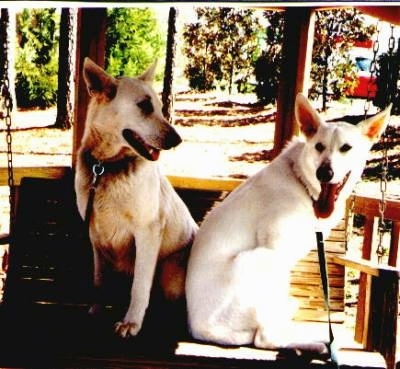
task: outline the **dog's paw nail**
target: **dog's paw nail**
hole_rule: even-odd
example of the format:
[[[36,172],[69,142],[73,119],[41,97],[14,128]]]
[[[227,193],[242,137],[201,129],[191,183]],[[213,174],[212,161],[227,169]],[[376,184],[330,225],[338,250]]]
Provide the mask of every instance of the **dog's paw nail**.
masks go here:
[[[139,330],[139,326],[135,323],[131,322],[117,322],[115,325],[115,332],[120,336],[123,338],[128,338],[131,336],[136,336]]]

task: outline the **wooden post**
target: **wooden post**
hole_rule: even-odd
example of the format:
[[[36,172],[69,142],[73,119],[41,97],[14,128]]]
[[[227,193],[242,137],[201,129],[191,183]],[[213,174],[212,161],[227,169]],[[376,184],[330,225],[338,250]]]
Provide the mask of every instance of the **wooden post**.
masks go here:
[[[278,93],[276,123],[275,129],[273,155],[276,156],[297,131],[297,125],[294,114],[294,104],[297,93],[302,92],[306,95],[308,94],[308,82],[310,73],[315,19],[314,9],[309,7],[288,7],[285,12],[285,23],[283,47],[283,62],[282,66]]]
[[[367,332],[367,328],[368,322],[365,321],[366,316],[369,315],[366,312],[369,299],[370,291],[370,282],[371,276],[368,275],[360,271],[359,286],[359,292],[358,299],[356,316],[355,337],[355,341],[360,343],[364,342]],[[373,215],[368,215],[365,217],[364,230],[362,252],[362,258],[366,260],[371,260],[372,246],[373,238],[375,227],[375,219]]]
[[[76,152],[80,145],[81,139],[83,134],[86,117],[86,111],[89,98],[83,78],[82,73],[83,61],[85,57],[89,57],[101,67],[105,67],[105,61],[106,41],[105,34],[106,30],[107,8],[81,8],[78,10],[76,56],[75,92],[76,90],[74,105],[73,147],[72,158],[72,165],[74,168],[76,161]]]
[[[393,221],[393,223],[391,233],[391,239],[389,255],[388,265],[395,267],[397,266],[397,261],[399,244],[400,236],[400,221]]]
[[[399,291],[399,275],[397,271],[381,269],[379,277],[372,277],[370,309],[368,316],[368,331],[364,347],[370,351],[377,350],[385,357],[388,369],[395,369],[397,319],[398,315]]]

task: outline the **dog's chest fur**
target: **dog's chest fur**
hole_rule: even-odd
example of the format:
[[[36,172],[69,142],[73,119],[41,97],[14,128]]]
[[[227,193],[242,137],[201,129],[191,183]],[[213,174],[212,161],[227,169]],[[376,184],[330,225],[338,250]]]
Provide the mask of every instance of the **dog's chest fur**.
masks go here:
[[[159,235],[160,244],[159,259],[184,247],[190,242],[197,227],[184,204],[178,198],[167,179],[162,176],[156,163],[130,158],[118,171],[116,166],[105,164],[104,174],[100,178],[96,187],[90,223],[90,235],[92,246],[99,250],[101,255],[118,270],[132,275],[135,255],[135,246],[139,242],[145,247],[152,247],[155,245],[143,245],[143,239],[139,240],[143,233],[150,231]],[[82,217],[85,213],[91,185],[93,180],[92,163],[85,160],[84,155],[80,155],[77,166],[76,186],[78,207]]]
[[[155,207],[158,195],[157,187],[148,186],[148,180],[158,168],[147,165],[142,167],[133,160],[127,160],[123,162],[112,164],[104,164],[104,174],[100,176],[96,187],[90,223],[90,235],[92,243],[108,261],[112,263],[117,270],[132,274],[133,270],[135,251],[135,230],[158,214],[159,209]],[[83,174],[78,182],[77,201],[82,215],[87,206],[89,191],[93,178],[92,167],[83,155],[78,164]],[[148,191],[137,191],[144,186]]]

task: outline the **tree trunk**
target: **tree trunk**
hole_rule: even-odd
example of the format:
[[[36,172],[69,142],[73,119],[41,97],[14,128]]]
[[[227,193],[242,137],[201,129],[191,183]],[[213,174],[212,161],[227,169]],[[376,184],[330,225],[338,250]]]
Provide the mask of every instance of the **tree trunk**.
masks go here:
[[[167,47],[166,52],[166,58],[163,89],[162,98],[163,107],[162,111],[165,118],[172,124],[173,118],[172,114],[173,110],[174,97],[173,90],[173,76],[176,48],[176,28],[177,8],[171,7],[169,12],[168,27]]]
[[[328,84],[329,64],[329,58],[331,54],[329,47],[326,47],[326,48],[324,52],[324,66],[323,70],[322,91],[322,111],[326,112],[327,108],[328,94],[329,93],[328,88]]]
[[[71,128],[72,123],[71,100],[70,82],[71,72],[70,41],[70,26],[71,28],[70,14],[71,10],[68,8],[62,8],[61,14],[60,27],[59,56],[58,84],[57,99],[57,114],[54,126],[61,129],[67,129]]]
[[[328,92],[327,88],[328,80],[327,76],[328,72],[328,64],[326,60],[323,70],[322,89],[322,111],[324,111],[324,113],[327,109],[327,98]]]
[[[233,84],[234,66],[234,60],[232,60],[232,61],[229,68],[229,85],[228,89],[229,95],[230,97],[232,94]]]

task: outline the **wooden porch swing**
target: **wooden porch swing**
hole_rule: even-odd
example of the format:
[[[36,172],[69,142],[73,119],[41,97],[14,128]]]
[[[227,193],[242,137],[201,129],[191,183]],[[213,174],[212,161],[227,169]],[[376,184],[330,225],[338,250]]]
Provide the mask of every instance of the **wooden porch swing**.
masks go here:
[[[76,90],[73,148],[72,167],[30,168],[12,168],[12,180],[10,184],[10,169],[0,169],[0,185],[10,185],[12,190],[10,236],[10,252],[4,300],[0,307],[0,367],[97,368],[242,368],[333,367],[332,363],[314,360],[310,362],[280,357],[277,352],[244,347],[236,348],[225,348],[193,342],[186,334],[175,330],[185,321],[173,320],[162,305],[150,310],[143,336],[130,340],[122,340],[113,334],[112,325],[126,302],[118,292],[110,293],[109,308],[100,318],[88,317],[87,310],[91,294],[91,250],[85,241],[85,232],[76,208],[73,187],[73,172],[76,151],[82,135],[88,97],[81,76],[83,57],[88,56],[98,64],[104,66],[105,54],[105,31],[106,11],[101,8],[78,9],[78,30]],[[385,219],[392,221],[389,266],[377,265],[367,260],[345,258],[345,244],[350,215],[363,214],[366,218],[362,258],[370,260],[374,219],[379,218],[379,199],[354,196],[347,203],[352,212],[332,232],[327,244],[328,268],[332,300],[333,320],[338,324],[334,327],[339,345],[345,347],[340,352],[340,363],[342,368],[395,368],[398,306],[398,285],[399,271],[396,265],[400,225],[400,199],[386,199]],[[274,150],[277,154],[295,131],[293,112],[294,98],[298,92],[305,90],[310,60],[314,9],[309,7],[289,8],[285,9],[286,30],[284,49],[285,58],[279,95]],[[316,254],[314,250],[306,259],[302,260],[293,272],[292,293],[301,300],[301,311],[297,319],[307,329],[327,329],[322,292],[319,286],[319,272]],[[239,184],[241,180],[178,177],[170,176],[170,181],[188,205],[196,221],[201,222],[205,214]],[[345,267],[350,267],[363,273],[355,330],[355,341],[338,333],[344,330],[343,323],[345,275]]]

